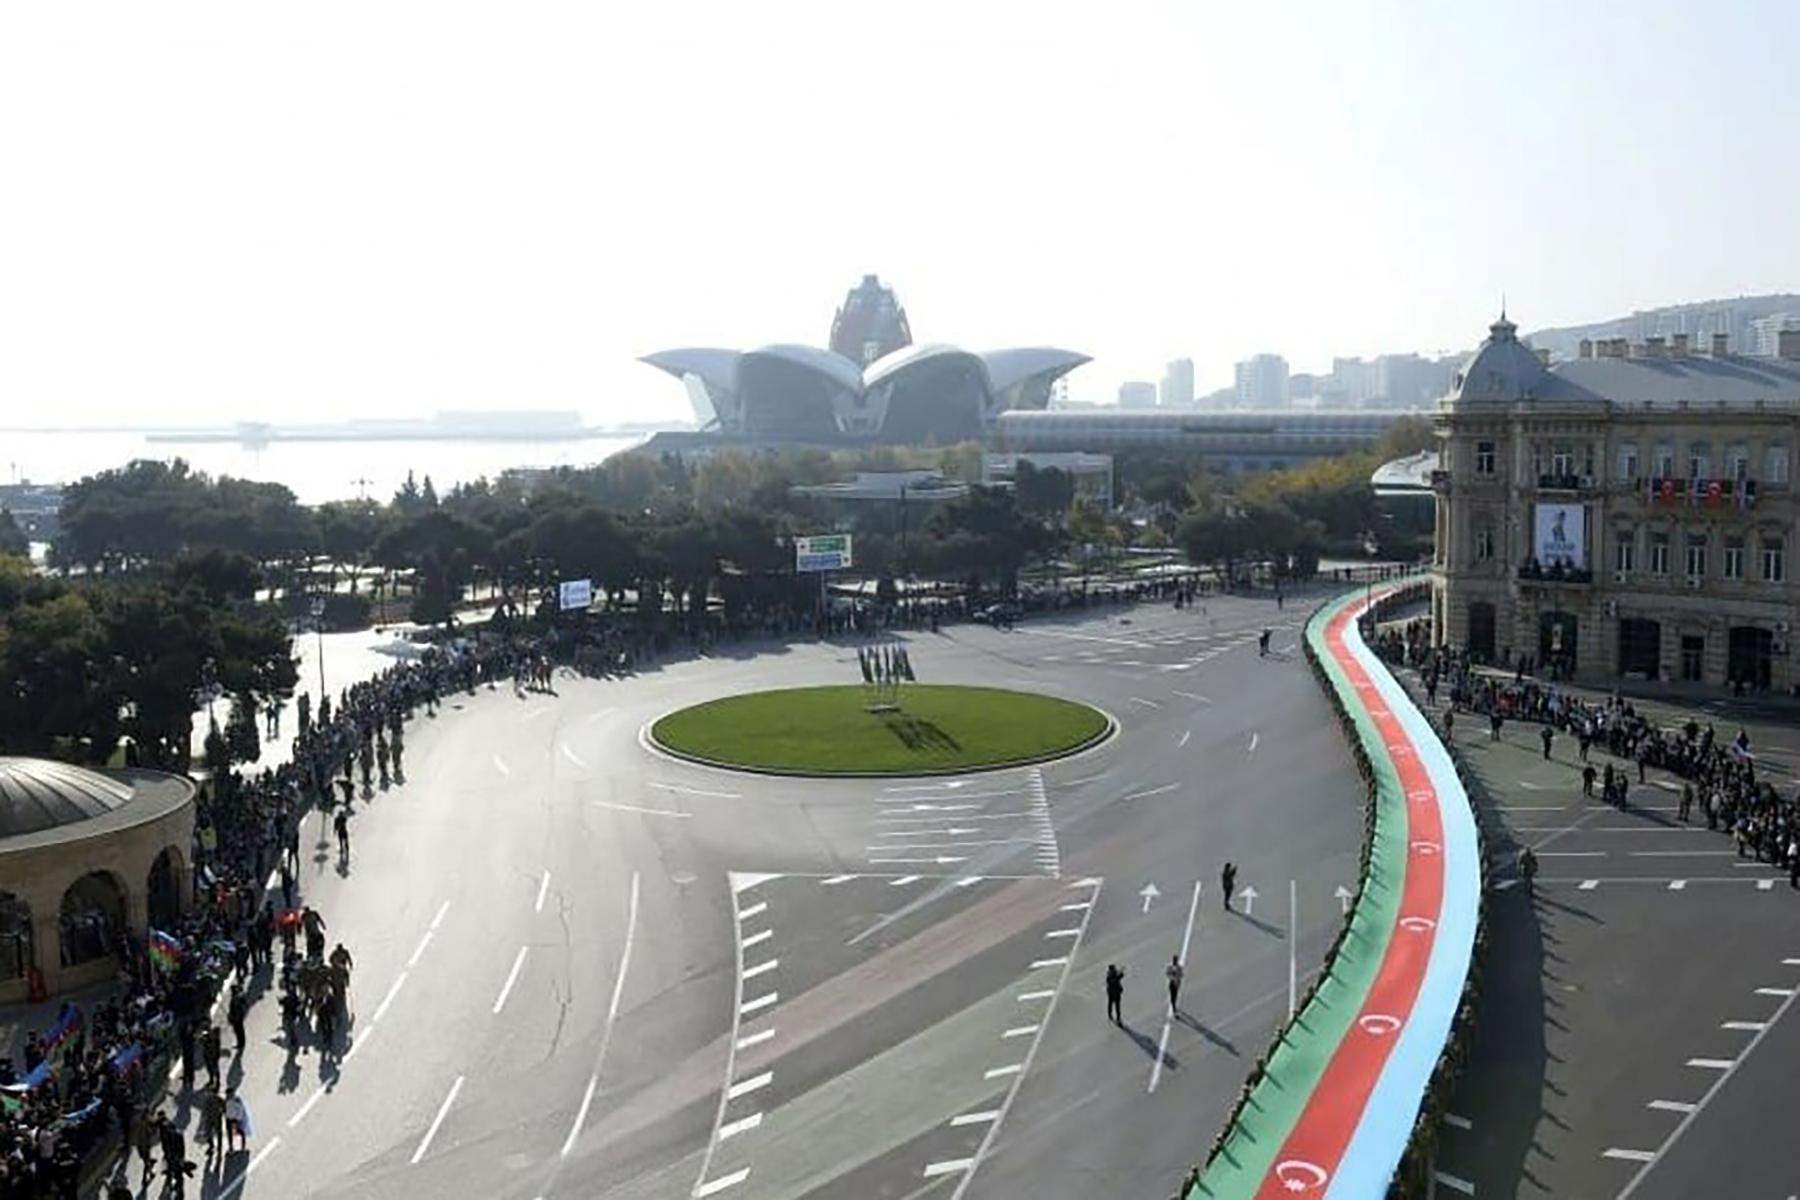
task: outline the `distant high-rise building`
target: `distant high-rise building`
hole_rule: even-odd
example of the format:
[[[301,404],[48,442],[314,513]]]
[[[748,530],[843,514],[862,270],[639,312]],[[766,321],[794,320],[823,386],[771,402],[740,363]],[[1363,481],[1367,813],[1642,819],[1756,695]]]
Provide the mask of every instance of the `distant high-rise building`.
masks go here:
[[[1120,384],[1118,391],[1118,403],[1120,408],[1135,409],[1150,409],[1156,407],[1157,393],[1156,385],[1147,381],[1128,381]]]
[[[1780,332],[1800,330],[1800,312],[1779,312],[1748,322],[1746,353],[1757,356],[1774,357],[1779,354]]]
[[[1179,358],[1168,363],[1161,384],[1160,403],[1163,408],[1192,408],[1195,396],[1195,377],[1193,360],[1187,358]]]
[[[876,275],[870,274],[851,290],[834,317],[828,348],[864,368],[884,355],[911,345],[912,340],[906,315],[892,289],[882,284]]]
[[[1281,355],[1264,353],[1238,363],[1235,367],[1236,392],[1238,404],[1243,407],[1260,409],[1285,407],[1289,401],[1289,374],[1287,361]]]

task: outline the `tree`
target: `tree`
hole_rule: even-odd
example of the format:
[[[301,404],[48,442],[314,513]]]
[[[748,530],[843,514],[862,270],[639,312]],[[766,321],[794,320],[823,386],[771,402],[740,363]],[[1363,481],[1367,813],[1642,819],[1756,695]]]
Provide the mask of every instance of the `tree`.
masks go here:
[[[19,526],[10,509],[0,505],[0,555],[9,555],[26,558],[29,554],[29,541],[24,531]]]
[[[1014,482],[1014,492],[1019,510],[1036,517],[1059,519],[1067,512],[1075,497],[1075,482],[1070,474],[1057,468],[1040,469],[1028,459],[1019,459]]]
[[[260,758],[261,751],[255,701],[246,694],[241,692],[233,695],[225,733],[225,741],[231,761],[239,763],[251,763]]]

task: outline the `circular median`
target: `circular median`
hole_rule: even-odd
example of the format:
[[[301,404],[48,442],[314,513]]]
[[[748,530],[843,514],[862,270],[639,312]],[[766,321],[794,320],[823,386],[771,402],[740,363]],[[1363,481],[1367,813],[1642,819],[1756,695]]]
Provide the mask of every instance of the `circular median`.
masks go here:
[[[806,775],[910,775],[980,770],[1038,762],[1077,752],[1106,738],[1114,726],[1110,718],[1093,707],[1057,698],[1001,689],[934,684],[906,686],[892,705],[870,705],[866,688],[852,685],[786,689],[733,696],[678,710],[657,720],[648,731],[653,744],[675,755],[719,766],[770,773]]]

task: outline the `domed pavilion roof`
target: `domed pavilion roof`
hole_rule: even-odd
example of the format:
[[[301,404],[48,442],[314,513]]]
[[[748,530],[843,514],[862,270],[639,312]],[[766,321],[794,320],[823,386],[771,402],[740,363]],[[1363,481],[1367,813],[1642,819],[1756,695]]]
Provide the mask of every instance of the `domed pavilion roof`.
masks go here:
[[[27,757],[0,756],[0,839],[67,826],[111,813],[128,803],[135,794],[132,785],[97,771],[58,761]]]

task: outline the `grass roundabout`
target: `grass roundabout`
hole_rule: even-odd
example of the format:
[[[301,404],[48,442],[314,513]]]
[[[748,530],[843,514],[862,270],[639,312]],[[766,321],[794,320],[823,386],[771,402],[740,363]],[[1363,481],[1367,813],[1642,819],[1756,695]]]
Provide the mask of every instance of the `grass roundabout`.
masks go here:
[[[729,697],[678,710],[656,721],[650,735],[660,747],[682,756],[744,769],[788,774],[913,774],[991,768],[1058,757],[1099,741],[1109,730],[1110,720],[1096,709],[1066,700],[1002,689],[948,685],[908,685],[901,691],[896,712],[869,712],[864,687],[851,685],[774,690]]]

